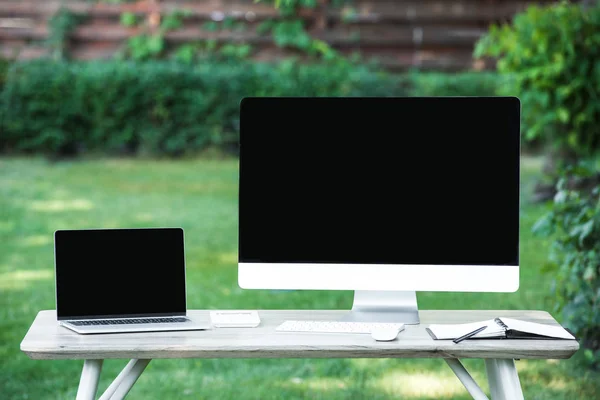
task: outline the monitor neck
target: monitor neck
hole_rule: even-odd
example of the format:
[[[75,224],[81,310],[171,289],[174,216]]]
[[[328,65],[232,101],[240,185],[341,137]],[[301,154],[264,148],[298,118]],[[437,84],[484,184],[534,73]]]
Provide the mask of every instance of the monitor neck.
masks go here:
[[[352,310],[343,318],[344,321],[365,322],[396,322],[408,324],[419,324],[419,319],[416,292],[412,291],[369,291],[357,290],[354,294],[354,298]]]

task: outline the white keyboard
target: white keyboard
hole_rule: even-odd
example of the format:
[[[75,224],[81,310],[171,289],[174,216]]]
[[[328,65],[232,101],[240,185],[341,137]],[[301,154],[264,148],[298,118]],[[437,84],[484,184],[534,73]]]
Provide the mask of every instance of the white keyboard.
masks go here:
[[[379,323],[351,322],[329,321],[304,321],[290,320],[283,323],[276,328],[277,331],[290,332],[302,332],[325,333],[361,333],[370,334],[373,329],[387,329],[394,328],[400,331],[404,329],[404,323]]]

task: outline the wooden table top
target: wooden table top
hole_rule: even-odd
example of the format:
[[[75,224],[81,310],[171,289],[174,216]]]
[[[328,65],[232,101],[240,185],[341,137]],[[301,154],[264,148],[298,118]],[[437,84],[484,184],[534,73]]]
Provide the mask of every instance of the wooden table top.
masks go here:
[[[488,320],[497,317],[506,317],[553,325],[558,325],[551,315],[544,311],[444,310],[420,310],[421,325],[408,325],[392,342],[377,342],[366,334],[303,333],[278,332],[274,329],[285,320],[338,320],[348,311],[340,310],[259,310],[261,325],[255,328],[213,328],[203,331],[152,332],[138,333],[80,335],[57,324],[55,309],[39,312],[21,344],[21,350],[33,359],[118,359],[193,358],[498,358],[521,359],[562,359],[571,357],[579,348],[577,340],[527,340],[489,339],[467,340],[455,345],[451,340],[433,340],[425,330],[428,325],[434,323],[462,323]],[[209,310],[188,310],[188,316],[195,320],[209,322]]]

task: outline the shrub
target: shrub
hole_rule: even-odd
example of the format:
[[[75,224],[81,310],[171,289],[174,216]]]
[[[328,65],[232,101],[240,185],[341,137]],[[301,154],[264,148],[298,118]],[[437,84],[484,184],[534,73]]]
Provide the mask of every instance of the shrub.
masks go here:
[[[10,62],[0,57],[0,91],[1,91],[3,87],[5,82],[8,69],[10,65]]]
[[[500,76],[496,73],[492,72],[473,72],[451,73],[431,73],[413,72],[409,76],[410,95],[415,96],[495,96],[498,89],[507,78]]]
[[[475,55],[498,57],[497,68],[499,72],[510,75],[511,79],[500,88],[507,94],[516,95],[521,99],[523,111],[522,118],[525,141],[541,140],[545,144],[550,144],[563,160],[571,161],[597,152],[600,146],[600,102],[598,98],[600,91],[600,65],[597,61],[600,57],[600,6],[585,8],[581,5],[564,2],[543,7],[531,6],[523,13],[517,14],[510,25],[492,26],[489,33],[476,44]]]
[[[216,146],[225,149],[237,149],[239,101],[245,96],[395,96],[403,93],[393,78],[362,67],[341,63],[322,65],[302,65],[289,61],[276,66],[246,62],[230,63],[207,62],[194,67],[169,62],[127,63],[116,62],[72,63],[39,60],[34,62],[15,63],[9,70],[5,86],[0,96],[0,110],[3,124],[0,139],[0,149],[7,151],[43,152],[53,154],[87,151],[98,151],[112,153],[135,153],[141,151],[156,154],[178,155],[198,151],[210,146]]]
[[[463,73],[459,74],[415,73],[397,76],[376,72],[364,66],[356,66],[344,61],[307,65],[288,60],[276,65],[239,61],[232,63],[215,61],[202,63],[196,66],[170,62],[97,62],[91,63],[38,60],[13,64],[6,77],[6,84],[0,95],[0,118],[1,122],[0,151],[37,152],[59,155],[89,151],[111,154],[135,154],[140,153],[178,155],[200,151],[208,147],[216,147],[228,151],[237,151],[239,102],[245,96],[448,96],[493,95],[498,81],[495,73]]]
[[[533,232],[547,236],[553,235],[553,242],[550,255],[550,262],[546,270],[554,274],[554,288],[557,310],[562,313],[563,322],[581,338],[588,360],[600,366],[600,186],[600,172],[592,165],[579,164],[575,167],[569,167],[563,177],[559,180],[552,210],[537,222]]]

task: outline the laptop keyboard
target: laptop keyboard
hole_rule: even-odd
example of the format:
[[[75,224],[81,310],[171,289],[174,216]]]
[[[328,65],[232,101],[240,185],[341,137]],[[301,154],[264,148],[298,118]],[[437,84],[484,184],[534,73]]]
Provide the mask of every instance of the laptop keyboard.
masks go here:
[[[68,321],[70,324],[78,326],[85,326],[108,325],[120,325],[135,324],[158,323],[176,323],[189,322],[189,319],[182,317],[165,317],[163,318],[149,318],[127,319],[92,320],[80,321]]]

